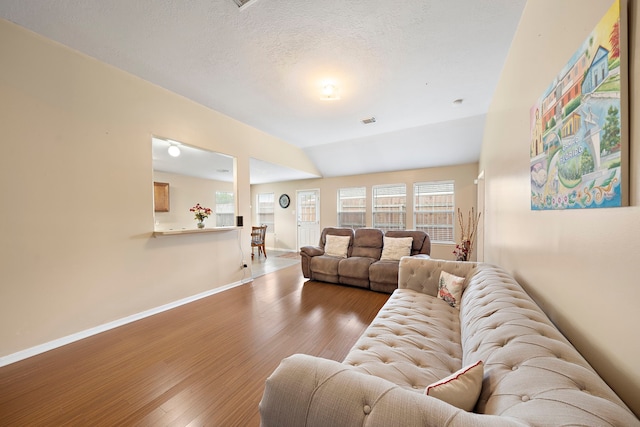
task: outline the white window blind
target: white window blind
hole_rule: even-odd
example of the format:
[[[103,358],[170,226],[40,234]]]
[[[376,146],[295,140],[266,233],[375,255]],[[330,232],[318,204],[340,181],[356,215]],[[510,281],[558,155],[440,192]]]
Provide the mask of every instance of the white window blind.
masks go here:
[[[432,242],[445,243],[454,243],[455,206],[454,181],[440,181],[436,182],[430,182],[414,183],[414,222],[416,230],[422,230],[428,233]]]
[[[383,185],[373,186],[372,190],[373,196],[373,217],[372,226],[386,231],[393,230],[404,230],[406,227],[406,184],[396,184],[394,185]]]
[[[235,209],[234,196],[232,192],[216,191],[215,205],[216,225],[218,227],[235,226]]]
[[[338,226],[343,227],[350,227],[354,229],[366,227],[366,187],[338,188]]]
[[[257,225],[267,225],[267,232],[274,232],[274,193],[259,193],[256,197],[256,203]]]

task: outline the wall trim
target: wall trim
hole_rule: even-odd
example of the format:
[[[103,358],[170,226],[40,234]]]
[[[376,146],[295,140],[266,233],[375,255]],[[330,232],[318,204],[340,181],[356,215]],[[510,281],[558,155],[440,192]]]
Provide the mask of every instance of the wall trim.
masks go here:
[[[160,306],[116,320],[88,329],[57,339],[4,356],[0,357],[0,367],[8,365],[28,358],[98,334],[160,313],[230,289],[250,282],[254,279],[243,279],[243,280],[219,287],[188,297]]]

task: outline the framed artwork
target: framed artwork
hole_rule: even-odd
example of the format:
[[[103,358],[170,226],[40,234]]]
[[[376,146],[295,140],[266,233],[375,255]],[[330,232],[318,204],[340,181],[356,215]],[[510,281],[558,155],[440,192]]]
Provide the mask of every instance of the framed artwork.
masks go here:
[[[626,1],[616,0],[530,110],[531,135],[530,148],[531,210],[547,210],[616,207],[628,205],[628,99],[626,44]]]
[[[169,212],[169,183],[154,182],[154,212]]]

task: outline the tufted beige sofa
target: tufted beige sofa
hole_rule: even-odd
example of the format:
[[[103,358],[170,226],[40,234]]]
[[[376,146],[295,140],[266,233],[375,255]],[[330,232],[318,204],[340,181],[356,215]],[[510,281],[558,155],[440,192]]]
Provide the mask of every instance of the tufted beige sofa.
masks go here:
[[[284,360],[268,379],[260,408],[262,427],[306,426],[310,427],[341,426],[575,426],[640,426],[640,422],[550,321],[513,278],[503,270],[493,265],[405,257],[400,262],[399,286],[342,363],[306,355],[294,355]],[[478,360],[483,360],[485,367],[481,394],[473,412],[467,412],[423,393],[428,385]],[[441,270],[466,278],[460,311],[435,297]]]

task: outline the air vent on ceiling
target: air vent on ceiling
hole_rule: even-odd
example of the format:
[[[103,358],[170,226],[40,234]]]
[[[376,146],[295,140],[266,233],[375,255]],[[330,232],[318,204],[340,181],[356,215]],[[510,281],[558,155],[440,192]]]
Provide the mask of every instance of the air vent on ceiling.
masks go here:
[[[233,0],[239,8],[250,2],[252,0]]]
[[[362,123],[365,124],[369,124],[374,123],[376,122],[376,118],[372,116],[372,117],[361,120]]]

